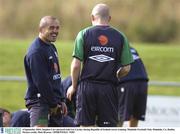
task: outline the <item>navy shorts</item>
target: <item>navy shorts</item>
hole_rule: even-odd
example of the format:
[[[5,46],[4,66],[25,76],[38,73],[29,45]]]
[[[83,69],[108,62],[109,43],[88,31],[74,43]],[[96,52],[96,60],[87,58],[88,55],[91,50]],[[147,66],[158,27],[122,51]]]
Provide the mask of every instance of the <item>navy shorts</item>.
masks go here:
[[[136,80],[134,81],[128,81],[121,84],[118,87],[119,104],[118,109],[118,120],[121,121],[129,121],[132,116],[137,119],[142,121],[145,120],[146,107],[147,101],[147,93],[148,85],[147,81],[143,80]]]
[[[75,123],[78,125],[88,126],[95,125],[102,127],[114,127],[117,125],[118,117],[118,100],[117,91],[116,87],[109,83],[101,83],[97,82],[81,81],[78,87],[77,96],[76,112]]]

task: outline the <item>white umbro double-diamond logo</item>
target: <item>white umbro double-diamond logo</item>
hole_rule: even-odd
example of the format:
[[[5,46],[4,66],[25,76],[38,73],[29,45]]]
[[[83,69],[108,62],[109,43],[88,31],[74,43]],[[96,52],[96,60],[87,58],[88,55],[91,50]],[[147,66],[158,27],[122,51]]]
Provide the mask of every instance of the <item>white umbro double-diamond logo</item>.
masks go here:
[[[90,59],[100,62],[106,62],[114,60],[115,59],[108,56],[101,54],[102,55],[97,55],[89,57]]]

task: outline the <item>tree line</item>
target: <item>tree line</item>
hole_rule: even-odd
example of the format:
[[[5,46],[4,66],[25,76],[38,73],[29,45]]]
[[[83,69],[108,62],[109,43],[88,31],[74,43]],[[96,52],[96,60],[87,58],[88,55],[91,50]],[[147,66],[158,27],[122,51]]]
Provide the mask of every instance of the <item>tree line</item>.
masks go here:
[[[149,42],[176,42],[180,41],[180,4],[179,0],[50,0],[0,0],[0,38],[29,38],[37,35],[38,29],[38,24],[41,17],[47,15],[51,15],[55,16],[59,19],[61,24],[60,33],[60,39],[74,39],[77,33],[82,29],[86,27],[91,25],[90,18],[91,11],[94,5],[98,3],[104,3],[109,4],[112,18],[111,25],[117,28],[121,31],[125,33],[128,38],[132,41]]]

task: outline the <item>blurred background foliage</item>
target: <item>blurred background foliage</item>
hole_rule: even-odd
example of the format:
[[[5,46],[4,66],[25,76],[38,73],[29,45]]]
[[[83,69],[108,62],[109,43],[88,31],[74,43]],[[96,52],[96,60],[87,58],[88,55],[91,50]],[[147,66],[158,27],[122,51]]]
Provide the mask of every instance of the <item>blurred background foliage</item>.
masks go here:
[[[37,29],[39,21],[41,17],[47,15],[51,15],[55,16],[59,19],[61,23],[61,27],[60,38],[64,40],[73,40],[79,30],[87,26],[91,25],[90,18],[91,11],[94,5],[98,3],[107,3],[110,7],[112,19],[110,24],[112,25],[120,30],[125,33],[132,42],[136,41],[137,42],[176,42],[180,41],[180,4],[179,0],[0,0],[0,38],[31,38],[37,35]]]

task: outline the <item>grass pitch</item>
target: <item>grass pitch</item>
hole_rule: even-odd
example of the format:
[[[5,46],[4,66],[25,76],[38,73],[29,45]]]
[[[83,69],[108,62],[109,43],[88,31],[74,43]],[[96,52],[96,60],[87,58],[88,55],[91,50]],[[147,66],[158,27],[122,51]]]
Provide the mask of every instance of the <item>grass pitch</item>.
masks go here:
[[[140,56],[143,60],[147,69],[149,76],[150,80],[157,81],[173,81],[180,82],[180,70],[179,72],[180,64],[180,46],[173,44],[167,44],[169,45],[161,44],[153,44],[145,43],[147,44],[137,43],[133,43],[133,45],[138,51]],[[23,59],[26,52],[32,40],[10,40],[0,39],[0,76],[25,76],[24,73]],[[0,81],[0,107],[3,107],[7,108],[11,111],[17,110],[23,108],[25,108],[24,103],[24,96],[26,89],[26,82],[9,82]],[[70,74],[70,66],[72,58],[73,45],[73,41],[57,41],[56,46],[58,50],[62,77],[64,78]],[[149,94],[154,95],[165,95],[180,96],[180,87],[161,87],[149,86]]]

